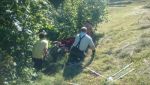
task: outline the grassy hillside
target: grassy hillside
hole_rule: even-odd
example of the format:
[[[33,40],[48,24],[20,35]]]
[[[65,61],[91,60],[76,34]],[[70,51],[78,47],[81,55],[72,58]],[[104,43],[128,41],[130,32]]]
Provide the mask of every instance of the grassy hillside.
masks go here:
[[[96,57],[93,62],[88,68],[92,69],[102,75],[103,76],[96,76],[87,69],[80,69],[80,67],[75,68],[77,67],[71,68],[71,72],[75,72],[75,70],[77,70],[73,77],[63,76],[63,72],[62,70],[56,74],[54,75],[42,75],[39,81],[33,82],[32,85],[103,85],[107,84],[122,85],[149,85],[150,83],[150,30],[150,0],[133,0],[133,2],[124,4],[123,3],[115,5],[111,4],[111,5],[108,9],[108,15],[107,20],[102,23],[98,25],[97,29],[99,29],[97,31],[105,35],[104,36],[104,37],[100,39],[99,44],[97,47],[96,56]],[[133,70],[123,77],[118,79],[115,81],[107,81],[108,78],[130,63],[132,63],[132,64],[128,70],[124,72],[127,72],[133,69]],[[66,70],[65,70],[63,71],[70,72]],[[71,84],[71,83],[75,83],[76,84]]]
[[[150,0],[134,0],[134,2],[130,4],[121,6],[121,5],[109,7],[108,12],[108,20],[105,22],[99,25],[99,31],[105,34],[105,36],[100,42],[97,53],[97,57],[99,57],[96,63],[96,60],[95,63],[99,64],[99,68],[97,67],[99,69],[110,68],[102,72],[106,76],[108,76],[118,71],[126,65],[132,62],[133,62],[132,66],[135,70],[130,73],[121,79],[120,79],[115,83],[118,85],[145,85],[150,84],[149,79],[150,74],[149,73],[150,69],[148,69],[149,67],[150,50],[149,48],[150,42],[150,19],[149,21],[150,15],[150,9],[148,8],[150,1]],[[97,66],[93,64],[93,68]],[[146,70],[145,72],[141,73],[139,73],[143,71]],[[100,63],[99,60],[103,62],[104,63]]]

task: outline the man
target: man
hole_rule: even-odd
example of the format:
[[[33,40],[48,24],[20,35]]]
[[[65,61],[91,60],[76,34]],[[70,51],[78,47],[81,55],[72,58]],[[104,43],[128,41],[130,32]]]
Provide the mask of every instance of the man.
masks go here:
[[[44,31],[43,31],[39,33],[39,38],[41,39],[37,41],[34,46],[32,52],[33,58],[34,66],[37,71],[42,70],[42,66],[44,57],[47,55],[48,44],[48,40],[45,38],[47,33]]]
[[[77,35],[73,44],[71,48],[70,54],[69,57],[68,62],[75,63],[77,63],[83,61],[85,56],[85,54],[84,56],[85,52],[89,46],[93,51],[94,53],[95,49],[95,46],[93,42],[91,37],[87,34],[86,35],[87,31],[87,28],[86,27],[82,27],[81,30],[82,31],[78,34]]]

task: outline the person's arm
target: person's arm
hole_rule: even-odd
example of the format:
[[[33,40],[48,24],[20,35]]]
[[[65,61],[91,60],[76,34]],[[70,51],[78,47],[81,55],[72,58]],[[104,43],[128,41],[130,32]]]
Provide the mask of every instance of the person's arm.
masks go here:
[[[91,38],[89,42],[89,45],[92,50],[92,53],[95,54],[95,46],[93,41],[92,38]]]
[[[48,53],[48,49],[46,48],[44,48],[44,56],[46,57]]]
[[[71,50],[73,46],[75,46],[78,42],[78,38],[79,34],[77,34],[73,43],[70,49]]]
[[[48,40],[45,44],[44,52],[44,56],[45,58],[48,54]]]
[[[90,38],[89,45],[92,50],[95,50],[95,46],[93,40],[91,39]]]
[[[35,50],[35,45],[34,43],[32,50],[32,57],[36,57],[34,56]]]

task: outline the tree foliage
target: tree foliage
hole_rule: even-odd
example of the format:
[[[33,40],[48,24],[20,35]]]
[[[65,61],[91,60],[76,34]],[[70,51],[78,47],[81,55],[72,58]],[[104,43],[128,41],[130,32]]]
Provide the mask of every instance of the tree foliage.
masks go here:
[[[17,79],[23,75],[27,75],[29,74],[27,69],[25,68],[29,68],[32,66],[31,55],[32,47],[34,43],[37,39],[37,35],[36,35],[39,30],[44,29],[48,31],[48,39],[53,40],[65,38],[72,36],[78,32],[80,27],[82,26],[84,21],[89,20],[95,25],[102,21],[104,17],[105,13],[105,2],[102,0],[0,0],[0,41],[1,39],[0,46],[0,54],[5,54],[2,56],[0,56],[0,62],[3,62],[7,60],[5,57],[9,58],[8,61],[10,58],[12,63],[16,63],[15,67],[10,65],[10,63],[3,63],[2,67],[5,64],[12,67],[14,69],[10,69],[10,72],[15,72],[10,75],[9,76],[13,79]],[[0,81],[1,83],[1,78],[3,78],[4,77],[0,76]],[[8,76],[9,75],[5,75],[6,79]],[[7,69],[9,68],[4,68]]]
[[[94,26],[95,26],[104,19],[104,15],[106,14],[106,9],[105,9],[106,7],[105,0],[75,0],[77,1],[71,0],[62,0],[63,2],[56,6],[60,6],[55,8],[56,12],[55,10],[56,14],[55,16],[54,14],[53,20],[56,27],[57,28],[59,29],[60,37],[60,38],[64,38],[67,37],[72,36],[78,32],[81,27],[82,27],[84,22],[88,20],[88,21],[92,22]]]

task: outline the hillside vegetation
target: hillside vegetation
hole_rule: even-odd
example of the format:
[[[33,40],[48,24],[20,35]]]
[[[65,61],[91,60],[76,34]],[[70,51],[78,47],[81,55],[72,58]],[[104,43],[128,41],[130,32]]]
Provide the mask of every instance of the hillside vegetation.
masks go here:
[[[54,80],[51,79],[54,85],[110,85],[149,85],[150,83],[149,78],[150,80],[150,14],[150,0],[134,0],[130,3],[126,4],[119,4],[115,5],[111,4],[108,9],[108,15],[107,20],[100,24],[99,24],[97,28],[98,28],[97,32],[104,34],[104,37],[100,39],[99,44],[97,48],[96,56],[93,62],[89,67],[91,69],[95,71],[101,75],[97,76],[87,69],[83,69],[77,74],[73,78],[65,79],[62,76],[62,72],[56,74]],[[114,74],[129,64],[130,64],[121,75],[127,73],[126,75],[115,80],[110,79],[113,74]],[[49,77],[47,76],[43,76],[42,79],[43,84],[41,85],[49,85]],[[74,67],[75,69],[70,72],[73,72],[78,68]],[[47,81],[46,83],[44,82]]]
[[[102,75],[106,76],[106,77],[110,76],[132,62],[133,62],[132,66],[131,66],[134,70],[127,75],[125,76],[121,79],[119,79],[115,82],[114,83],[118,85],[146,85],[150,84],[149,80],[150,78],[150,69],[149,65],[150,53],[150,47],[149,49],[150,43],[150,10],[149,8],[150,4],[150,0],[134,0],[132,3],[123,5],[111,5],[108,10],[108,20],[103,23],[99,25],[100,30],[97,31],[104,33],[105,36],[100,40],[99,45],[97,48],[97,59],[95,59],[95,62],[90,66],[93,68],[102,73]]]
[[[42,79],[39,78],[46,75],[45,74],[53,74],[47,77],[46,79],[48,80],[48,85],[50,84],[53,85],[52,81],[56,82],[54,80],[57,76],[55,78],[55,73],[57,74],[60,69],[62,70],[63,65],[67,59],[64,55],[67,50],[71,45],[72,43],[69,39],[69,46],[68,44],[68,40],[66,39],[70,38],[74,39],[74,35],[75,36],[86,21],[92,21],[94,26],[103,21],[106,13],[106,2],[103,0],[47,0],[0,0],[0,40],[1,38],[0,45],[0,85],[23,85],[25,82],[25,85],[29,85],[31,82],[31,85],[37,80],[39,85],[45,85],[46,81]],[[39,33],[40,32],[45,30],[47,32],[47,36],[46,36],[49,41],[49,45],[48,48],[49,54],[45,60],[44,63],[42,71],[44,70],[44,72],[38,72],[38,74],[33,66],[32,56],[32,52],[34,45],[38,39]],[[62,45],[59,45],[59,46],[52,42],[57,41],[64,42],[66,43],[58,43]],[[62,58],[64,59],[59,59]]]
[[[40,72],[38,73],[38,77],[35,77],[36,79],[32,81],[28,82],[28,84],[22,82],[17,85],[149,85],[150,83],[150,29],[150,0],[110,0],[109,6],[107,10],[108,11],[107,18],[106,20],[101,23],[97,25],[97,32],[103,35],[103,36],[99,41],[96,50],[96,55],[94,60],[88,67],[83,69],[80,67],[75,66],[69,69],[64,68],[60,70],[54,74],[45,74]],[[122,68],[123,70],[115,76],[112,75],[114,74],[121,70]],[[89,56],[87,56],[85,60],[85,64],[88,60]],[[51,67],[50,70],[53,70],[54,67]],[[37,76],[36,74],[32,74],[35,76]]]
[[[50,77],[51,76],[42,76],[39,82],[34,85],[49,85],[50,81],[52,85],[105,85],[149,85],[150,83],[149,78],[150,80],[150,14],[150,0],[133,0],[132,2],[124,4],[123,3],[119,4],[111,4],[108,9],[108,15],[107,20],[106,20],[102,23],[100,23],[97,27],[97,32],[99,32],[105,36],[101,38],[97,47],[96,56],[94,60],[91,65],[87,68],[80,70],[76,67],[72,67],[75,69],[71,69],[72,74],[76,70],[78,70],[74,77],[64,78],[62,72],[61,72],[57,74]],[[112,75],[116,73],[120,70],[126,67],[128,68],[124,69],[122,73],[120,73],[118,77],[116,77],[116,80],[110,79],[115,77],[111,77]],[[97,75],[93,72],[89,70],[89,68],[95,71],[101,75]],[[121,75],[125,75],[123,76],[121,78]]]

